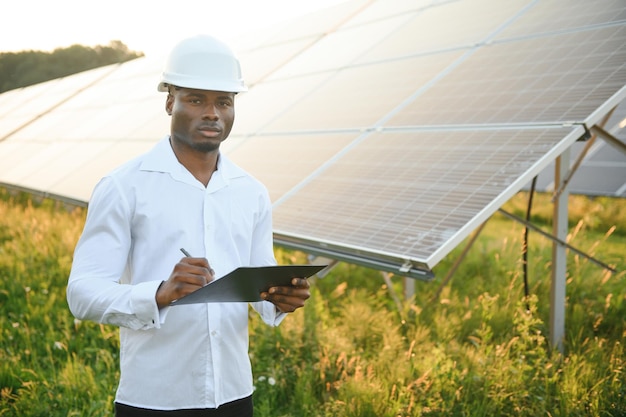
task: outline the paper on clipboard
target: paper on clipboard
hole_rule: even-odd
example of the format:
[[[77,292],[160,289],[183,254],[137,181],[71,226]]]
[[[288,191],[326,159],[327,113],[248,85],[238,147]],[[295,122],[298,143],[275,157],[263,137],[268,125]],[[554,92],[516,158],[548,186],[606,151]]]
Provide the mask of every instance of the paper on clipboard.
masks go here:
[[[267,291],[270,287],[290,285],[293,277],[309,278],[329,265],[274,265],[259,267],[240,267],[219,279],[213,281],[201,288],[171,303],[171,306],[187,304],[218,302],[248,302],[261,301],[260,293]]]

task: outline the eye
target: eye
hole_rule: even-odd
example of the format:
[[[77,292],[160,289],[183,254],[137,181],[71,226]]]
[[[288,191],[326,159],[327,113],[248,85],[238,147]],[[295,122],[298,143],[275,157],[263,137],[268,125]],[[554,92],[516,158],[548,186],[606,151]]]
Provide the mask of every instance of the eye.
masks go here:
[[[223,99],[218,101],[218,105],[221,107],[225,107],[224,108],[232,106],[232,100],[228,99]]]

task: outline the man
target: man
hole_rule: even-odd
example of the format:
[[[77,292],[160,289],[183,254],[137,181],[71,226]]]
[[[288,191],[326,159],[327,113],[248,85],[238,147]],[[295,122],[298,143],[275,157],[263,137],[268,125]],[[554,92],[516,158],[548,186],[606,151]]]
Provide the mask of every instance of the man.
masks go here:
[[[228,136],[233,125],[235,94],[246,90],[238,61],[228,46],[214,38],[202,35],[184,40],[174,47],[168,59],[158,89],[168,93],[165,108],[171,119],[171,132],[149,152],[123,165],[102,179],[93,191],[83,233],[77,245],[67,290],[68,305],[75,317],[120,326],[121,352],[121,375],[115,402],[117,416],[205,415],[210,416],[252,416],[252,375],[248,352],[248,303],[211,303],[169,306],[172,302],[241,266],[275,265],[272,236],[271,205],[266,188],[219,152],[220,145]],[[310,294],[307,279],[295,278],[292,286],[270,288],[253,307],[267,324],[277,326],[287,313],[302,307]],[[180,248],[186,249],[191,256],[181,257]]]

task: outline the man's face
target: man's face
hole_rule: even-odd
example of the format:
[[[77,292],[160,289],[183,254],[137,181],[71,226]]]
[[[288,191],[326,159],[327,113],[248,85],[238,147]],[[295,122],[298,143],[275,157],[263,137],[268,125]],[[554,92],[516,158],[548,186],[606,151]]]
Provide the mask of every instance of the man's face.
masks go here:
[[[172,116],[171,125],[172,139],[201,152],[210,152],[218,150],[220,145],[229,135],[234,121],[234,93],[183,88],[170,87],[170,91],[166,103],[166,111]]]

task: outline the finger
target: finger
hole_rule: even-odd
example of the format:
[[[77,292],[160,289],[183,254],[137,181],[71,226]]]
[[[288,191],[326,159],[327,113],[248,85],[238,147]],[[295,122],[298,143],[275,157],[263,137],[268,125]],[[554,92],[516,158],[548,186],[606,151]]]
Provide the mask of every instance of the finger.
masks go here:
[[[270,287],[267,292],[274,294],[274,293],[279,294],[295,295],[308,293],[310,286],[308,280],[301,278],[293,278],[290,285]]]
[[[194,291],[206,285],[208,279],[203,275],[194,274],[181,271],[175,271],[169,278],[165,283],[169,289],[175,292],[180,293],[184,292],[185,293]]]
[[[295,287],[304,288],[308,288],[311,286],[310,285],[307,279],[303,278],[293,278],[291,282],[291,284]]]
[[[180,262],[180,263],[184,264],[193,265],[200,267],[210,268],[209,262],[206,258],[188,257],[183,257]]]
[[[277,295],[267,294],[265,299],[273,304],[277,307],[279,311],[283,312],[288,313],[292,312],[299,308],[303,307],[305,303],[305,299],[303,299],[296,297],[290,297],[281,295]]]
[[[310,293],[309,289],[308,284],[305,286],[281,286],[271,287],[268,291],[269,294],[278,296],[280,295],[299,298],[306,299],[310,298]]]
[[[174,267],[173,277],[178,276],[182,277],[195,276],[200,277],[202,281],[200,285],[205,285],[214,279],[215,273],[208,263],[205,258],[184,258]],[[193,260],[193,263],[185,262],[189,260]]]
[[[261,298],[274,304],[281,312],[292,312],[304,306],[305,302],[310,296],[308,289],[299,289],[288,287],[273,287],[267,292],[261,293]]]
[[[193,272],[177,274],[174,278],[174,280],[183,284],[187,284],[197,286],[204,286],[210,282],[211,278],[207,271],[201,268],[199,271]]]

